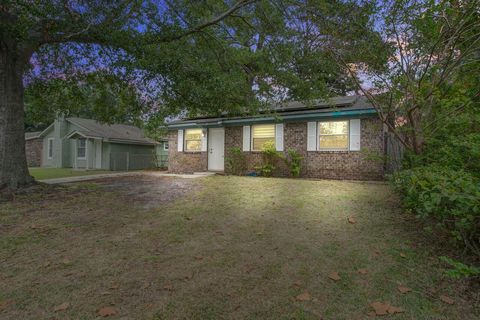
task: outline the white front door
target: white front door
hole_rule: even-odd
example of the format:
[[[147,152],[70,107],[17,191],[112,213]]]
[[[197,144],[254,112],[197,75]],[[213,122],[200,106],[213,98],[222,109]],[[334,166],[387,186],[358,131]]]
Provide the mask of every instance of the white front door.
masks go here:
[[[102,167],[102,141],[100,140],[95,140],[95,168],[97,169],[101,169]]]
[[[225,133],[224,128],[210,128],[208,132],[208,170],[215,171],[224,171],[224,155]]]

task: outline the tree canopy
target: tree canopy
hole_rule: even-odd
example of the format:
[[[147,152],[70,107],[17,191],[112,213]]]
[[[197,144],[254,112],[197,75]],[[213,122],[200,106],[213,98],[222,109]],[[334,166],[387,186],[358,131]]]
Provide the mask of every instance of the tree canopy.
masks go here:
[[[160,124],[166,117],[186,112],[192,114],[218,114],[223,112],[236,113],[255,110],[268,104],[290,99],[305,100],[345,94],[354,90],[354,85],[345,69],[333,60],[325,44],[332,42],[350,44],[350,50],[381,40],[368,17],[377,9],[372,3],[359,4],[355,1],[334,1],[318,0],[308,1],[268,0],[232,2],[213,0],[192,4],[187,1],[171,0],[155,4],[143,2],[139,8],[132,4],[110,10],[120,10],[123,23],[122,31],[111,31],[103,21],[97,27],[90,27],[89,16],[77,19],[86,29],[79,35],[73,34],[67,42],[53,43],[40,48],[34,56],[35,68],[27,75],[35,86],[56,86],[52,78],[63,79],[65,75],[100,71],[114,75],[116,79],[133,85],[143,99],[145,118]],[[47,94],[55,94],[52,98],[35,96],[35,87],[27,87],[28,97],[34,110],[44,100],[58,101],[59,90],[46,90]],[[69,90],[68,100],[73,102],[71,111],[79,110],[75,105],[84,101],[81,90]],[[218,16],[217,12],[226,12],[229,8],[237,8],[226,17],[202,29],[197,28]],[[84,15],[77,7],[68,7],[67,13],[61,7],[59,15]],[[66,80],[70,88],[76,83],[83,88],[82,77],[74,77]],[[51,113],[70,107],[52,104],[49,109]],[[101,7],[92,6],[90,16],[101,15]],[[93,37],[92,41],[82,42],[83,34]],[[354,16],[357,24],[354,28],[348,23]],[[72,100],[74,92],[79,98],[77,102]],[[112,113],[112,119],[116,119],[116,113]],[[108,120],[102,115],[96,118]],[[162,36],[154,35],[161,30]]]

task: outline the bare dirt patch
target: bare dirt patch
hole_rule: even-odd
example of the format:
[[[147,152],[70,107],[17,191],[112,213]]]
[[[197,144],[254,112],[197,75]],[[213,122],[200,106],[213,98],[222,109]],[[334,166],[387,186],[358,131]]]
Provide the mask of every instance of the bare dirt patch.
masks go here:
[[[162,177],[145,174],[146,175],[105,178],[89,181],[102,187],[107,191],[119,193],[124,200],[147,209],[156,208],[174,200],[191,192],[195,186],[200,185],[193,179],[183,179],[172,177]]]

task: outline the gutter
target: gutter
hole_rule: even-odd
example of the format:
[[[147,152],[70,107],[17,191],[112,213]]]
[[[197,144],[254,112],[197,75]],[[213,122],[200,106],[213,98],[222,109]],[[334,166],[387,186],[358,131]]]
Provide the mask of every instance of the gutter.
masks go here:
[[[257,117],[237,119],[223,119],[210,122],[202,122],[198,123],[194,121],[175,124],[167,125],[167,129],[181,129],[195,127],[214,127],[229,126],[261,123],[282,122],[306,120],[314,120],[326,118],[342,118],[359,116],[368,117],[375,116],[378,112],[374,109],[363,109],[359,110],[337,111],[321,113],[303,114],[270,116],[268,117]]]
[[[25,137],[25,141],[27,141],[41,138],[41,136],[39,135],[35,135],[37,136],[33,136],[26,138]]]
[[[109,138],[111,139],[105,139],[102,141],[112,143],[126,144],[141,145],[145,145],[154,146],[159,144],[159,142],[151,142],[143,141],[127,140],[117,139],[113,139]]]

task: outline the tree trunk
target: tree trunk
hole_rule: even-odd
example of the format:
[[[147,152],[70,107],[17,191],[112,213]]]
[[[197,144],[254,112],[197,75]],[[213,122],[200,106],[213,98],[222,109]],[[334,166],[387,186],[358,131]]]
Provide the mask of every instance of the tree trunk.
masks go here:
[[[27,66],[30,55],[27,50],[21,50],[18,44],[13,41],[9,41],[0,38],[0,191],[13,190],[30,185],[35,180],[30,176],[27,165],[25,147],[24,118],[24,106],[23,95],[24,91],[23,82],[23,74]]]

